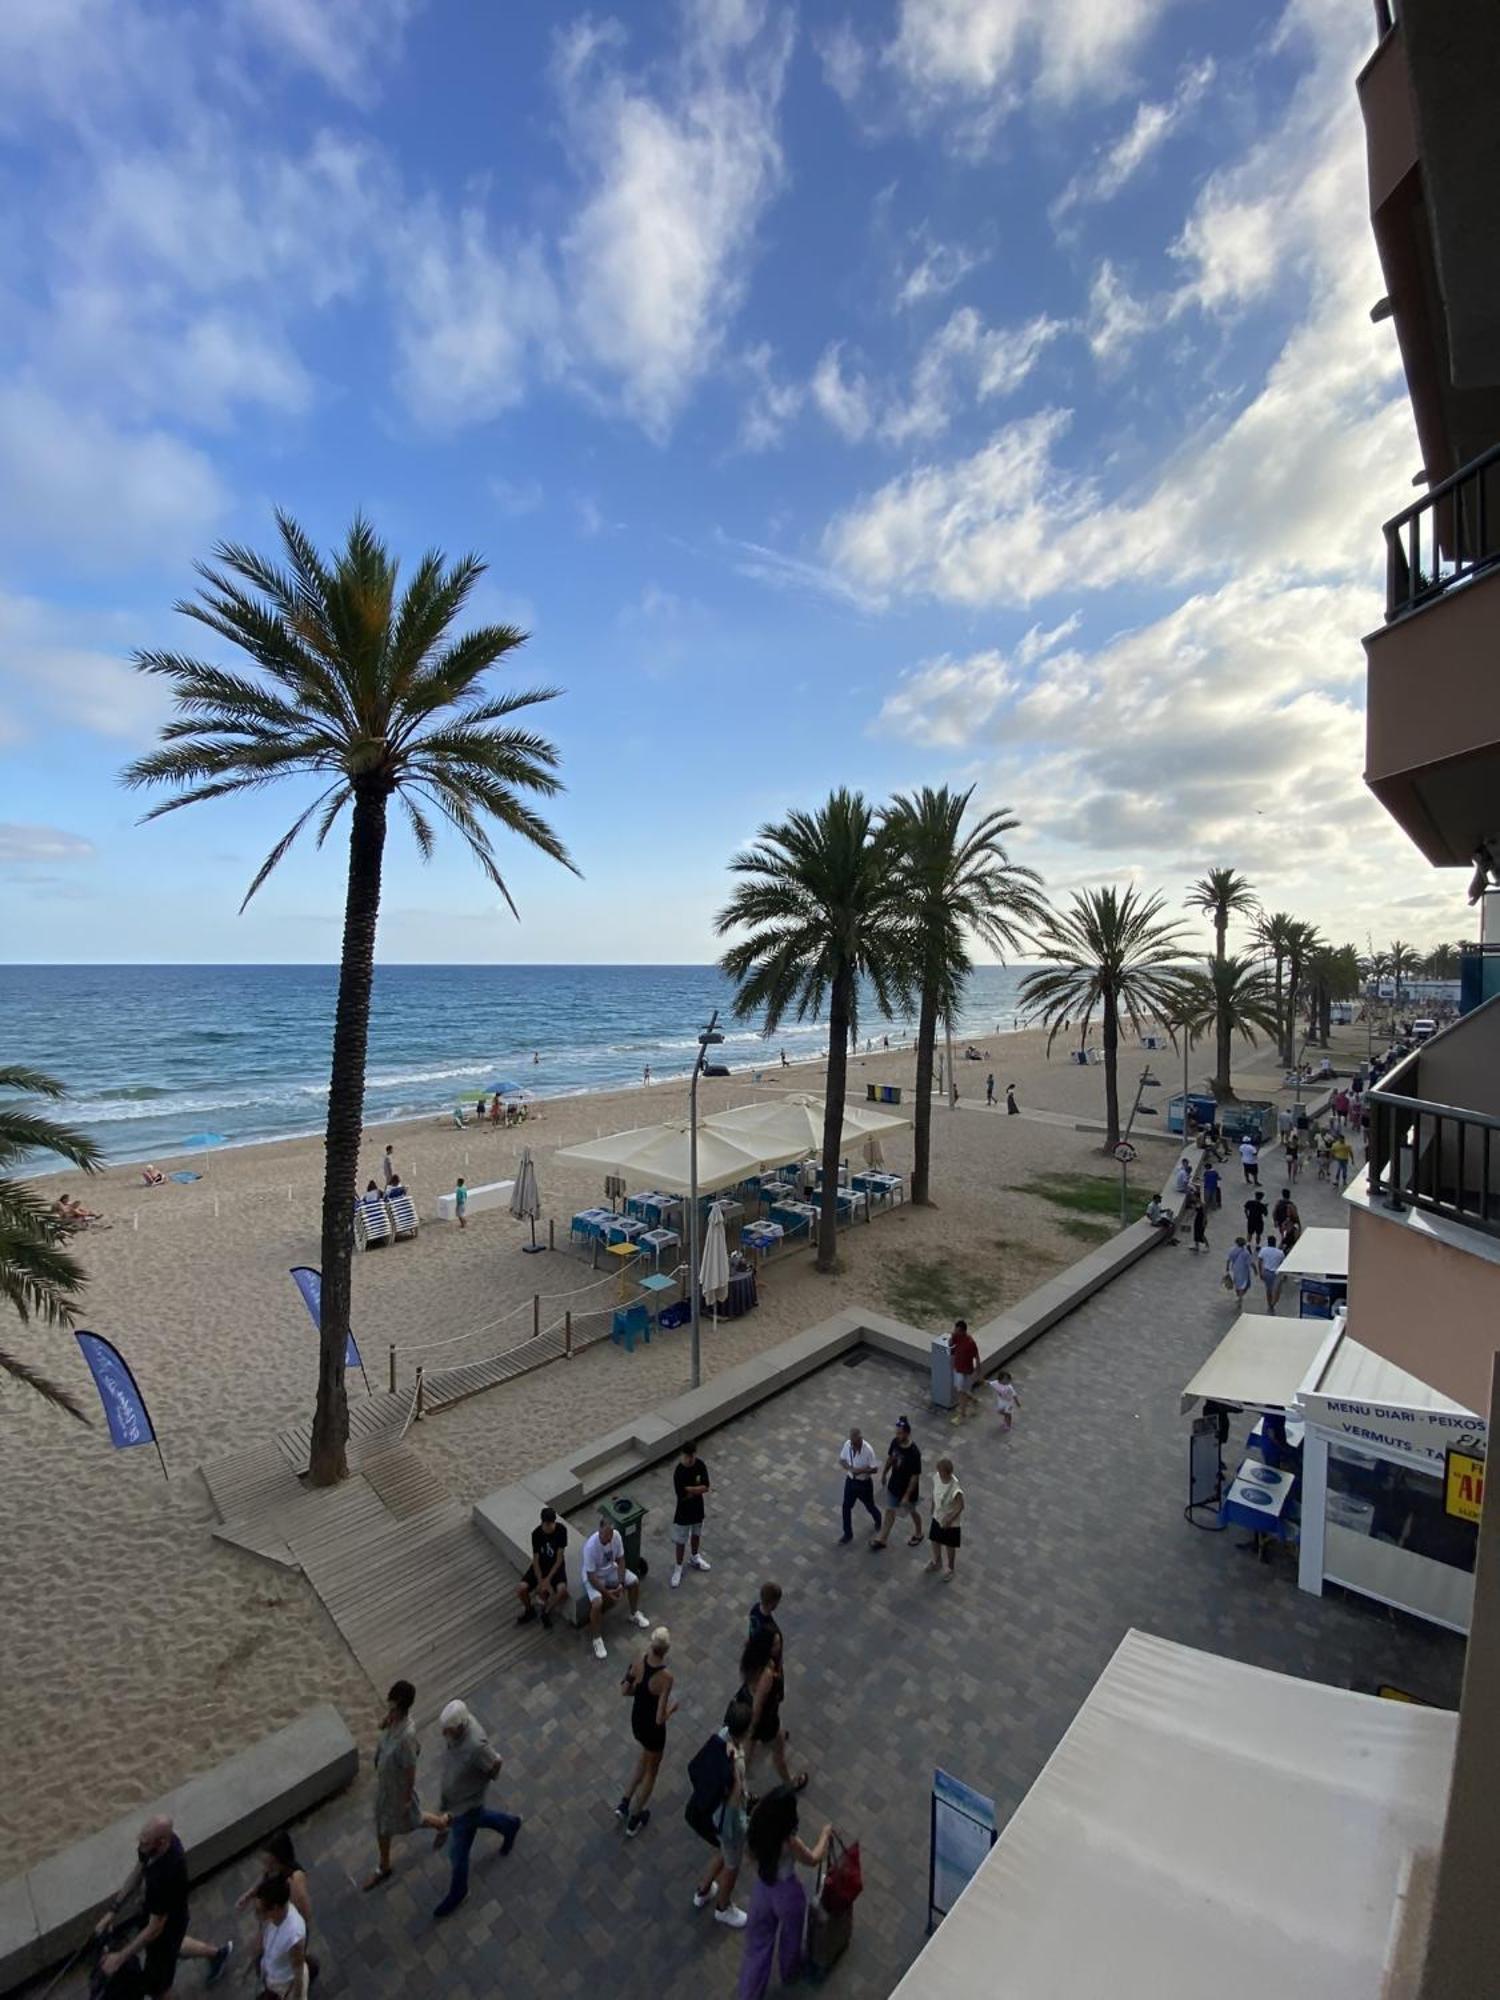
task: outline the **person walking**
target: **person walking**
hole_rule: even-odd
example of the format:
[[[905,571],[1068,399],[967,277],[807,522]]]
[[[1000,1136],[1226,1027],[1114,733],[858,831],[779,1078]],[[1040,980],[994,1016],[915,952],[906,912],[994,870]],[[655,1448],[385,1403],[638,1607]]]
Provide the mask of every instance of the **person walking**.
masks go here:
[[[1297,1183],[1302,1162],[1302,1144],[1300,1135],[1295,1129],[1289,1136],[1284,1146],[1285,1162],[1288,1181],[1293,1184]]]
[[[1207,1205],[1202,1196],[1195,1193],[1191,1199],[1192,1225],[1192,1248],[1195,1254],[1201,1250],[1206,1250],[1210,1248],[1207,1225]]]
[[[622,1680],[622,1693],[632,1701],[631,1730],[640,1752],[631,1782],[615,1808],[617,1817],[623,1822],[627,1837],[634,1838],[650,1820],[649,1803],[666,1745],[666,1724],[679,1705],[670,1699],[675,1677],[665,1666],[671,1643],[669,1630],[663,1625],[653,1629],[645,1655],[631,1664]]]
[[[1202,1175],[1202,1189],[1205,1206],[1216,1209],[1222,1208],[1222,1178],[1216,1165],[1205,1164]]]
[[[1257,1264],[1264,1287],[1268,1312],[1275,1314],[1282,1287],[1281,1268],[1285,1258],[1285,1251],[1279,1247],[1273,1234],[1259,1251]]]
[[[585,1591],[588,1599],[593,1653],[601,1661],[608,1657],[601,1630],[604,1611],[625,1595],[633,1622],[642,1630],[650,1630],[650,1621],[639,1611],[639,1579],[626,1565],[622,1542],[608,1516],[601,1516],[598,1530],[585,1543],[581,1560]]]
[[[961,1544],[961,1520],[965,1505],[965,1496],[956,1476],[952,1460],[945,1456],[937,1461],[933,1485],[933,1503],[929,1539],[932,1545],[932,1557],[926,1566],[927,1573],[941,1572],[951,1581],[955,1572],[956,1555]],[[947,1567],[942,1569],[945,1554]]]
[[[707,1466],[697,1454],[695,1442],[689,1441],[682,1445],[679,1461],[673,1472],[675,1506],[673,1530],[674,1560],[669,1586],[675,1589],[680,1585],[685,1567],[707,1572],[711,1566],[701,1552],[701,1535],[705,1514],[705,1499],[711,1484]]]
[[[1257,1187],[1250,1199],[1243,1204],[1245,1217],[1247,1242],[1251,1248],[1258,1248],[1264,1235],[1268,1210],[1262,1194]]]
[[[992,1072],[986,1076],[986,1105],[990,1107],[994,1106],[996,1102],[995,1079]]]
[[[307,1875],[300,1862],[290,1833],[283,1829],[272,1833],[257,1853],[257,1874],[253,1885],[236,1900],[235,1909],[240,1912],[253,1903],[260,1883],[267,1877],[280,1876],[286,1880],[290,1902],[310,1930],[312,1907]]]
[[[171,2000],[179,1958],[202,1958],[209,1961],[206,1985],[215,1986],[222,1978],[234,1949],[232,1940],[216,1946],[188,1936],[189,1880],[185,1851],[170,1818],[160,1814],[145,1821],[137,1837],[137,1863],[116,1897],[95,1926],[95,1936],[105,1937],[115,1925],[120,1907],[140,1893],[141,1907],[136,1935],[100,1958],[98,1970],[109,1981],[131,1958],[142,1957],[141,1992],[150,2000]]]
[[[748,1788],[747,1757],[753,1717],[751,1705],[736,1699],[729,1704],[719,1736],[725,1748],[730,1774],[716,1821],[717,1853],[694,1891],[693,1906],[696,1911],[714,1901],[714,1920],[728,1928],[745,1929],[749,1914],[733,1901],[733,1892],[743,1859],[748,1818]]]
[[[461,1230],[466,1229],[466,1213],[468,1201],[468,1193],[465,1177],[459,1176],[456,1180],[454,1196],[455,1216]]]
[[[748,1702],[753,1710],[747,1765],[759,1749],[768,1749],[781,1782],[800,1792],[808,1784],[808,1774],[805,1769],[793,1777],[787,1760],[787,1736],[780,1716],[785,1690],[782,1635],[778,1627],[760,1628],[747,1638],[740,1655],[740,1685],[733,1699]]]
[[[1249,1290],[1254,1271],[1254,1260],[1243,1236],[1237,1236],[1226,1258],[1225,1273],[1226,1284],[1233,1290],[1237,1303],[1242,1304]]]
[[[1007,1115],[1020,1115],[1021,1108],[1018,1102],[1016,1093],[1017,1087],[1013,1082],[1006,1086],[1006,1109]]]
[[[274,1874],[266,1876],[252,1892],[259,1926],[259,1949],[256,1969],[263,2000],[302,2000],[306,1993],[310,1962],[306,1954],[307,1925],[300,1911],[292,1904],[287,1877]]]
[[[1008,1370],[1002,1369],[991,1380],[991,1387],[994,1398],[996,1413],[1000,1421],[1003,1432],[1008,1433],[1012,1430],[1015,1412],[1020,1403],[1020,1398]]]
[[[1247,1134],[1241,1143],[1239,1149],[1244,1180],[1247,1184],[1259,1186],[1258,1162],[1259,1158],[1259,1149],[1254,1139]]]
[[[874,1499],[873,1481],[880,1462],[858,1426],[852,1426],[839,1452],[839,1464],[844,1473],[841,1543],[853,1541],[852,1514],[855,1503],[863,1506],[879,1531],[881,1516]]]
[[[781,1630],[776,1614],[783,1596],[782,1586],[772,1580],[766,1580],[761,1583],[756,1601],[750,1606],[748,1616],[748,1637],[762,1630],[768,1630],[780,1638]]]
[[[395,1161],[393,1144],[386,1144],[382,1158],[383,1185],[387,1191],[392,1185],[400,1183],[400,1174]]]
[[[948,1340],[955,1392],[955,1407],[951,1422],[958,1426],[968,1414],[979,1412],[974,1391],[979,1377],[980,1357],[978,1348],[964,1320],[957,1320]]]
[[[420,1743],[411,1714],[417,1694],[411,1682],[397,1679],[388,1691],[386,1711],[373,1754],[375,1774],[375,1824],[378,1866],[361,1886],[370,1891],[391,1878],[391,1840],[426,1827],[436,1832],[447,1831],[449,1823],[445,1816],[424,1811],[415,1785]],[[305,1919],[311,1914],[299,1904]]]
[[[1283,1187],[1271,1211],[1271,1222],[1278,1235],[1283,1239],[1283,1247],[1290,1250],[1291,1244],[1284,1240],[1288,1231],[1300,1232],[1300,1214],[1294,1201],[1289,1187]]]
[[[1346,1188],[1353,1159],[1353,1151],[1346,1134],[1341,1131],[1332,1143],[1331,1156],[1334,1172],[1334,1185],[1336,1189]]]
[[[825,1861],[834,1829],[827,1823],[811,1849],[799,1838],[797,1795],[784,1785],[767,1794],[751,1813],[745,1843],[756,1870],[737,2000],[762,2000],[768,1990],[774,1961],[779,1960],[782,1983],[789,1986],[800,1977],[807,1899],[796,1873],[798,1865],[816,1869]]]
[[[478,1832],[485,1829],[500,1835],[502,1856],[510,1854],[523,1823],[520,1817],[489,1808],[485,1803],[487,1792],[502,1768],[503,1760],[490,1743],[479,1722],[463,1701],[453,1700],[444,1707],[439,1721],[444,1740],[440,1806],[448,1819],[446,1838],[451,1870],[450,1888],[434,1910],[434,1919],[444,1919],[461,1905],[468,1892],[470,1853]]]
[[[890,1533],[898,1513],[909,1511],[914,1528],[908,1546],[919,1547],[924,1539],[919,1501],[920,1496],[921,1452],[913,1440],[908,1419],[903,1416],[898,1419],[885,1461],[882,1477],[885,1494],[885,1504],[879,1531],[869,1544],[871,1551],[883,1551],[888,1544]]]
[[[523,1607],[515,1622],[519,1627],[539,1616],[544,1629],[550,1629],[552,1610],[569,1596],[565,1552],[569,1533],[550,1505],[541,1509],[538,1526],[531,1533],[532,1559],[515,1594]]]

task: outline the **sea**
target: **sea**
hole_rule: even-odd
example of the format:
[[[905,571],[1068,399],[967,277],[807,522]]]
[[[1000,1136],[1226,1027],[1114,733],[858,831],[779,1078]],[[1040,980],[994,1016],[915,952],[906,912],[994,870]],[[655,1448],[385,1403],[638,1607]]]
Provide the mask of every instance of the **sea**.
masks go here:
[[[113,1162],[307,1135],[322,1131],[338,972],[335,966],[172,966],[0,966],[0,1062],[43,1070],[64,1082],[68,1096],[53,1114],[89,1133]],[[364,1103],[367,1123],[420,1117],[510,1085],[542,1098],[642,1085],[647,1066],[657,1081],[689,1073],[699,1030],[717,1007],[726,1038],[721,1055],[735,1071],[815,1057],[826,1048],[826,1019],[787,1023],[768,1041],[753,1022],[733,1018],[731,985],[716,966],[377,966]],[[976,966],[954,1032],[960,1041],[1016,1027],[1022,966]],[[871,1001],[861,1009],[861,1039],[910,1041],[914,1023],[884,1016]]]

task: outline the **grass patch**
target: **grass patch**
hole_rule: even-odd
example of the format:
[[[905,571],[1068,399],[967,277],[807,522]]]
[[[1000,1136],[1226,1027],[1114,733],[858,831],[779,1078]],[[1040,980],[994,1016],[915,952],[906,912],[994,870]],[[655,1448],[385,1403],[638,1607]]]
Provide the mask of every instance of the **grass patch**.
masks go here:
[[[1050,1172],[1033,1175],[1026,1183],[1010,1184],[1010,1191],[1032,1194],[1067,1212],[1059,1227],[1079,1240],[1101,1242],[1119,1230],[1120,1197],[1118,1176],[1075,1172]],[[1144,1214],[1154,1189],[1142,1187],[1134,1180],[1128,1188],[1127,1215],[1132,1222]]]
[[[884,1301],[896,1316],[913,1325],[934,1325],[964,1317],[977,1320],[999,1294],[995,1275],[947,1256],[941,1259],[909,1259],[883,1276]]]

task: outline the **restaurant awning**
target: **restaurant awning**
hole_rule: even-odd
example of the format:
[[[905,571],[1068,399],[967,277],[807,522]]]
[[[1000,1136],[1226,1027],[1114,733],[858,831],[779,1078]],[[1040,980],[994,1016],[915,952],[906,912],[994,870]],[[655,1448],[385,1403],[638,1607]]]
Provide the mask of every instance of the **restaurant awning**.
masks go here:
[[[1488,1421],[1361,1344],[1346,1331],[1340,1340],[1316,1358],[1301,1387],[1301,1404],[1308,1421],[1355,1444],[1383,1446],[1423,1458],[1439,1469],[1449,1447],[1483,1450]]]
[[[1349,1233],[1348,1229],[1310,1228],[1302,1233],[1280,1269],[1283,1279],[1295,1276],[1309,1276],[1347,1278],[1349,1270]]]
[[[642,1188],[682,1194],[690,1190],[690,1133],[688,1125],[664,1124],[630,1130],[559,1150],[554,1158],[596,1165],[602,1171],[634,1179]],[[698,1186],[700,1194],[715,1191],[801,1157],[805,1147],[762,1145],[750,1138],[738,1139],[700,1123],[698,1134]]]
[[[822,1151],[826,1099],[797,1092],[782,1099],[752,1103],[714,1114],[703,1121],[701,1130],[712,1128],[754,1146],[784,1144],[797,1146],[799,1154]],[[841,1149],[850,1149],[874,1135],[886,1134],[907,1127],[911,1119],[898,1113],[845,1105],[840,1141]]]
[[[1284,1410],[1296,1404],[1298,1392],[1324,1345],[1336,1341],[1342,1324],[1324,1320],[1283,1318],[1277,1315],[1242,1313],[1181,1394],[1181,1411],[1187,1415],[1200,1400],[1208,1399],[1233,1405]]]
[[[1411,1855],[1440,1842],[1458,1719],[1454,1712],[1368,1696],[1270,1672],[1130,1630],[997,1842],[892,1996],[896,2000],[1061,2000],[1199,2000],[1216,1989],[1293,2000],[1368,2000],[1379,1991],[1398,1893]]]

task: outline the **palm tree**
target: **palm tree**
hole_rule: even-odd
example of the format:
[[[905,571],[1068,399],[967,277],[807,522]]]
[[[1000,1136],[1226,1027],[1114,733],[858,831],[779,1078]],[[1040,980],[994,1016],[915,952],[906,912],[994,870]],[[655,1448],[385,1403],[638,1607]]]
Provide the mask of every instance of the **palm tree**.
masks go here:
[[[913,959],[904,981],[897,982],[903,1005],[915,1006],[918,1018],[911,1197],[917,1205],[929,1202],[932,1084],[936,1033],[940,1023],[952,1025],[970,969],[969,942],[971,935],[998,955],[1019,948],[1022,925],[1034,925],[1045,916],[1037,874],[1009,860],[1002,838],[1020,825],[1005,808],[985,813],[966,830],[963,823],[973,792],[927,787],[909,796],[899,795],[881,817],[894,847],[904,917],[910,926]]]
[[[1295,1065],[1297,1059],[1298,1011],[1312,967],[1327,946],[1314,926],[1301,921],[1292,924],[1288,937],[1286,1003],[1283,1021],[1284,1039],[1279,1058],[1288,1066]]]
[[[1185,1001],[1177,1021],[1192,1036],[1221,1032],[1225,1023],[1249,1045],[1254,1046],[1260,1033],[1274,1038],[1279,1028],[1272,987],[1262,967],[1250,956],[1230,956],[1222,960],[1211,956],[1187,977]],[[1214,1084],[1215,1097],[1222,1100],[1217,1077]],[[1233,1100],[1232,1088],[1223,1094]]]
[[[1288,1063],[1292,1059],[1286,1054],[1287,1022],[1285,1003],[1285,972],[1291,953],[1298,921],[1290,912],[1280,911],[1268,913],[1262,911],[1254,926],[1253,937],[1262,950],[1272,958],[1274,966],[1274,1009],[1277,1021],[1276,1038],[1280,1059]]]
[[[1402,997],[1402,979],[1417,970],[1421,955],[1414,946],[1400,939],[1394,939],[1387,949],[1386,956],[1388,972],[1394,983],[1394,1003],[1399,1008]]]
[[[823,1181],[817,1255],[819,1272],[835,1268],[838,1174],[850,1042],[857,1032],[860,980],[868,980],[883,1010],[889,1013],[902,951],[911,949],[901,927],[892,840],[862,795],[839,789],[816,812],[792,811],[781,823],[762,825],[754,845],[733,857],[729,867],[743,879],[715,920],[718,935],[741,930],[747,935],[725,951],[721,963],[737,987],[734,1006],[741,1018],[760,1011],[768,1037],[789,1013],[803,1020],[828,1005],[828,1064],[823,1142]]]
[[[84,1134],[27,1109],[24,1098],[58,1101],[64,1094],[64,1086],[48,1074],[12,1064],[0,1072],[0,1176],[0,1294],[23,1324],[35,1318],[54,1327],[73,1324],[80,1290],[87,1280],[81,1266],[65,1247],[68,1231],[31,1184],[11,1172],[31,1154],[53,1152],[89,1174],[104,1164],[96,1144]],[[0,1373],[26,1385],[45,1399],[87,1424],[88,1419],[70,1392],[9,1352],[0,1351]]]
[[[1118,1048],[1121,1013],[1139,1034],[1152,1014],[1166,1020],[1182,1005],[1181,927],[1161,918],[1166,904],[1159,895],[1143,901],[1134,887],[1121,893],[1109,887],[1073,893],[1072,908],[1063,913],[1049,912],[1035,934],[1040,953],[1053,964],[1028,975],[1021,983],[1020,1000],[1049,1027],[1048,1050],[1066,1018],[1086,1032],[1096,1006],[1101,1011],[1106,1093],[1106,1151],[1119,1142]]]
[[[1253,916],[1259,908],[1251,884],[1230,866],[1211,869],[1191,886],[1184,907],[1201,911],[1210,917],[1215,931],[1214,962],[1222,968],[1227,958],[1227,928],[1232,916]],[[1214,1024],[1216,1056],[1213,1090],[1216,1101],[1223,1102],[1233,1099],[1231,1076],[1232,1046],[1232,1023],[1221,1015]]]
[[[1427,978],[1437,980],[1453,980],[1459,978],[1461,966],[1461,945],[1454,943],[1444,943],[1436,946],[1422,961],[1421,970]]]
[[[450,630],[485,567],[478,557],[426,553],[398,596],[398,563],[362,516],[356,516],[342,548],[325,561],[290,515],[277,512],[284,567],[239,545],[220,544],[196,598],[175,607],[247,655],[253,676],[164,650],[139,653],[135,665],[170,682],[177,717],[162,729],[163,747],[129,765],[123,776],[127,786],[169,785],[174,794],[144,816],[148,819],[207,800],[260,789],[284,777],[311,775],[321,788],[266,857],[240,907],[248,904],[312,819],[320,847],[346,805],[351,811],[344,926],[329,1088],[321,1232],[322,1294],[319,1381],[309,1468],[313,1484],[331,1484],[345,1476],[348,1417],[343,1368],[350,1313],[352,1231],[377,924],[390,803],[398,797],[423,860],[435,849],[434,812],[451,824],[512,913],[516,911],[496,860],[488,821],[570,868],[561,840],[522,795],[556,795],[558,753],[547,739],[511,724],[516,713],[552,698],[552,689],[490,693],[487,672],[525,640],[515,628],[492,624],[453,637]]]

